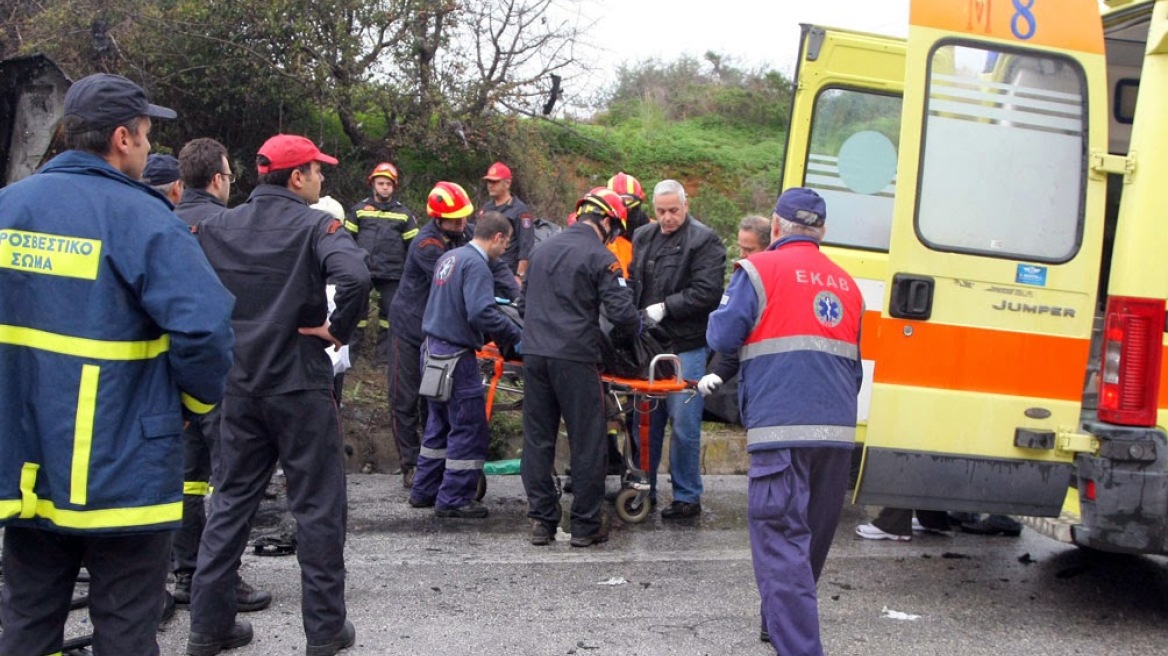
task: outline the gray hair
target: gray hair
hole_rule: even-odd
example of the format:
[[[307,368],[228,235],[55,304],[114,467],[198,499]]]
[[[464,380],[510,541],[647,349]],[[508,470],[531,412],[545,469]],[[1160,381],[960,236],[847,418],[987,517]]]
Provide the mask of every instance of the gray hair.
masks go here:
[[[665,195],[676,194],[680,202],[684,204],[686,201],[686,193],[684,188],[680,182],[670,179],[658,182],[654,188],[653,195],[654,198]]]
[[[774,218],[778,223],[780,236],[802,236],[814,238],[817,241],[822,241],[825,233],[824,226],[813,227],[783,219],[776,214]]]
[[[169,197],[170,192],[174,187],[178,180],[160,185],[152,185],[152,188],[157,191],[164,196]]]
[[[763,216],[757,215],[746,215],[740,222],[738,227],[739,231],[745,230],[753,233],[758,239],[759,243],[764,250],[769,246],[771,238],[771,222]]]

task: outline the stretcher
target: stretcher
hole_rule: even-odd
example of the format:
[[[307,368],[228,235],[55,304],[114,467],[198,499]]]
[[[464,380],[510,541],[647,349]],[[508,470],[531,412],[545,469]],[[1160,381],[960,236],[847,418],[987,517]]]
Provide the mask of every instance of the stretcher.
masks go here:
[[[650,448],[649,443],[650,413],[668,394],[689,390],[693,393],[695,383],[681,378],[681,360],[674,354],[659,354],[651,360],[648,380],[627,378],[601,373],[601,381],[606,396],[605,411],[609,426],[616,425],[618,433],[622,435],[624,466],[620,489],[614,501],[616,514],[626,523],[641,523],[647,518],[651,510],[649,495]],[[486,414],[489,422],[494,410],[516,409],[522,405],[522,388],[516,382],[522,371],[522,360],[506,360],[494,344],[490,342],[476,353],[486,390]],[[499,390],[518,395],[519,400],[502,407],[496,401]],[[659,364],[672,364],[675,376],[668,379],[655,379]],[[637,410],[636,443],[625,418],[630,408]]]

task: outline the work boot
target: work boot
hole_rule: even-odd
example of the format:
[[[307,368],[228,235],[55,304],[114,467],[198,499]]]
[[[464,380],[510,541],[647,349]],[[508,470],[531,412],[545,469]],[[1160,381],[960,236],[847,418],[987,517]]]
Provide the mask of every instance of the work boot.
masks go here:
[[[607,531],[602,530],[592,535],[586,536],[573,534],[570,540],[570,546],[576,548],[585,548],[590,546],[608,541],[608,536]]]
[[[462,506],[456,507],[452,507],[436,506],[435,515],[440,518],[482,519],[488,517],[489,511],[486,506],[476,501],[472,501]]]
[[[760,642],[767,643],[771,643],[770,634],[764,623],[760,628],[759,638]]]
[[[244,581],[241,577],[237,577],[236,594],[237,611],[242,612],[253,612],[262,610],[268,607],[271,603],[272,599],[272,595],[265,591],[259,591]]]
[[[549,525],[539,520],[532,520],[531,541],[531,545],[540,546],[545,546],[555,539],[555,527]]]
[[[306,656],[332,656],[344,649],[351,647],[355,644],[355,627],[349,620],[345,620],[344,626],[338,634],[332,639],[322,643],[310,641],[307,645],[306,652]]]
[[[191,631],[188,639],[187,652],[188,656],[215,656],[224,650],[237,648],[249,644],[253,637],[253,631],[249,622],[245,620],[237,620],[233,626],[227,633],[220,635],[213,635]]]
[[[1012,537],[1017,537],[1021,534],[1022,524],[1004,515],[991,515],[974,522],[965,522],[960,525],[960,530],[966,533],[982,535],[1002,535]]]
[[[403,488],[408,489],[406,490],[412,489],[416,469],[415,465],[410,464],[406,464],[401,467],[402,480]]]
[[[702,511],[700,502],[689,503],[674,500],[668,507],[661,511],[661,517],[664,519],[677,519],[698,517]]]
[[[435,506],[435,501],[432,497],[428,499],[415,497],[411,495],[408,500],[408,504],[414,508],[430,508]]]
[[[175,603],[179,605],[189,605],[191,601],[191,585],[193,577],[193,571],[181,571],[175,573],[175,583],[173,595]]]

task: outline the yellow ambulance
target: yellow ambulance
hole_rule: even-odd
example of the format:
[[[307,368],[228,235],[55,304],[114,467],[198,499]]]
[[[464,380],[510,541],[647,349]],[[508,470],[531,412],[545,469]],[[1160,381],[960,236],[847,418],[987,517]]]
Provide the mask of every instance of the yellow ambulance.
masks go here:
[[[1112,0],[1101,13],[1098,0],[912,0],[908,40],[803,25],[782,187],[809,186],[826,197],[829,217],[824,250],[860,281],[867,305],[861,345],[866,374],[858,422],[865,451],[855,500],[872,505],[1028,515],[1031,525],[1064,540],[1104,551],[1168,554],[1168,392],[1162,362],[1168,275],[1168,0]]]

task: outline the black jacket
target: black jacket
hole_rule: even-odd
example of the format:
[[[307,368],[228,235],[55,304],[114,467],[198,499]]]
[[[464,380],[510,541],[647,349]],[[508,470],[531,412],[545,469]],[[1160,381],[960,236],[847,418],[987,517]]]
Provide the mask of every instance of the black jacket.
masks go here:
[[[418,233],[418,223],[413,213],[395,198],[386,203],[378,203],[372,198],[367,198],[348,209],[345,220],[345,226],[353,235],[357,244],[369,254],[367,262],[371,278],[379,280],[401,280],[409,245]]]
[[[669,348],[678,354],[704,346],[708,316],[717,308],[724,290],[726,251],[721,239],[709,228],[688,215],[686,220],[678,230],[678,237],[667,246],[657,250],[654,256],[653,283],[655,290],[645,290],[646,273],[649,266],[645,255],[656,243],[665,238],[658,224],[649,224],[638,229],[633,235],[633,258],[630,267],[630,277],[635,283],[636,307],[643,309],[652,303],[647,299],[658,298],[664,301],[667,313],[661,324],[670,341]]]
[[[600,316],[602,304],[605,316],[616,326],[633,333],[639,327],[639,317],[633,302],[632,292],[621,275],[616,258],[599,240],[590,224],[578,223],[544,241],[531,257],[525,283],[526,310],[522,340],[522,353],[572,361],[594,363],[602,363]]]
[[[261,184],[252,192],[247,202],[199,224],[196,234],[210,262],[223,283],[237,298],[231,321],[235,332],[234,363],[227,379],[228,394],[244,396],[267,396],[305,390],[333,389],[333,369],[322,339],[298,334],[298,328],[319,326],[329,317],[331,334],[343,343],[347,342],[357,324],[371,282],[362,252],[339,221],[323,211],[313,209],[285,187]],[[335,284],[336,310],[328,316],[325,280]]]
[[[496,205],[494,201],[490,200],[483,206],[478,215],[491,211],[499,212],[509,220],[512,226],[511,242],[500,258],[504,262],[514,271],[518,272],[518,262],[522,260],[529,260],[531,250],[534,245],[534,216],[530,208],[518,197],[512,196],[507,204],[500,206]]]
[[[193,227],[205,220],[218,216],[227,210],[226,205],[216,197],[205,190],[197,189],[185,189],[179,203],[175,206],[174,211],[184,222]]]

